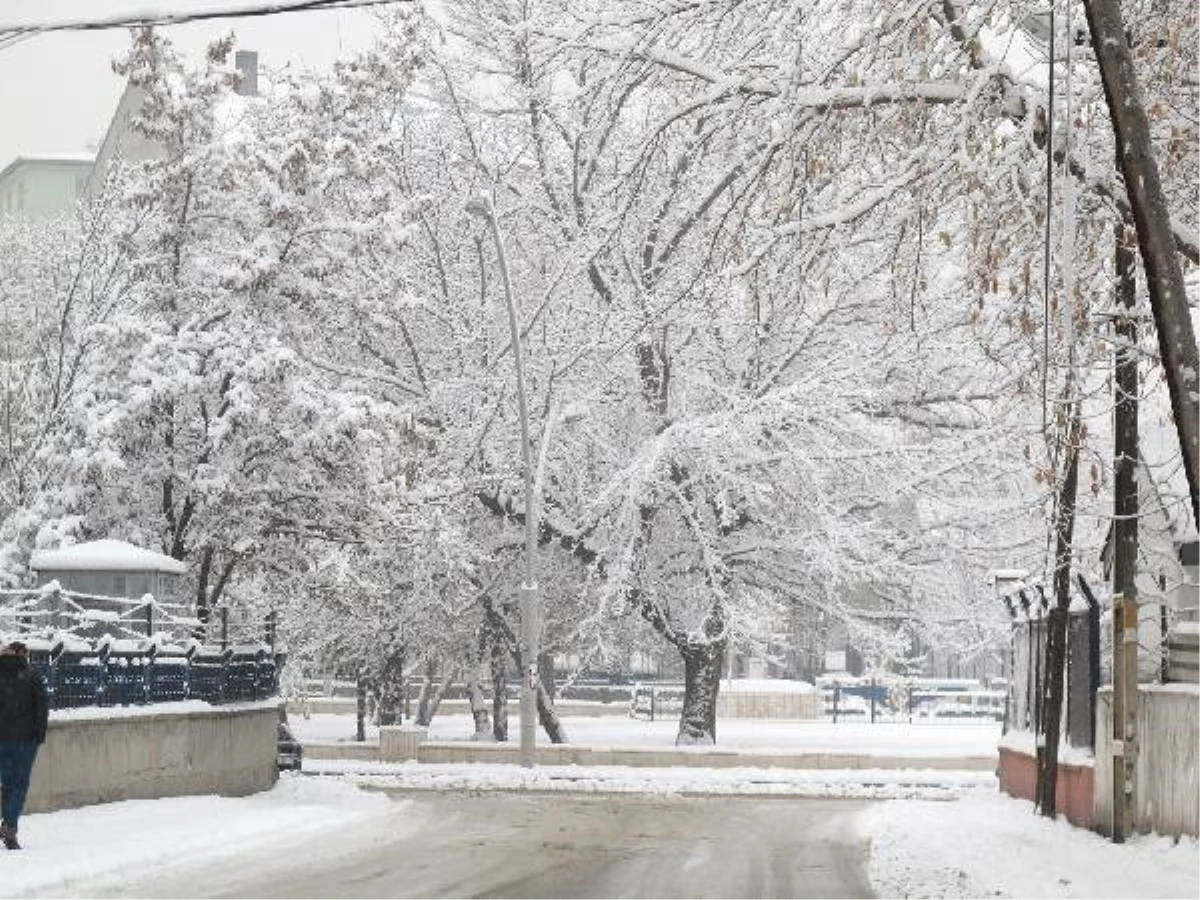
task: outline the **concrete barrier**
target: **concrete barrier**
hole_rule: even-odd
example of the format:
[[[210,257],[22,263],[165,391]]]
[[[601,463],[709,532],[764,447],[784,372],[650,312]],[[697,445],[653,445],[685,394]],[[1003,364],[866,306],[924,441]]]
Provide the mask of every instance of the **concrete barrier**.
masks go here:
[[[154,706],[96,710],[73,710],[52,715],[46,741],[38,753],[26,808],[27,812],[44,812],[121,800],[207,794],[241,796],[268,789],[277,781],[276,752],[279,700],[211,707],[190,700],[185,709],[155,711]]]
[[[1055,802],[1056,811],[1064,815],[1068,821],[1079,827],[1091,827],[1093,819],[1093,806],[1095,773],[1092,765],[1064,762],[1060,762],[1056,781]],[[1037,760],[1035,756],[1023,751],[1009,747],[999,747],[999,781],[1001,791],[1012,797],[1037,802]]]
[[[414,760],[419,759],[419,748],[426,741],[427,729],[419,726],[402,725],[380,727],[379,757],[382,761],[391,762]]]
[[[540,765],[622,766],[635,767],[693,767],[716,768],[744,767],[781,768],[806,770],[853,769],[917,769],[995,771],[997,757],[875,756],[857,754],[815,753],[786,754],[728,750],[707,750],[700,752],[668,748],[593,748],[568,744],[558,745],[540,744],[536,749],[536,762]],[[422,763],[519,763],[519,746],[515,743],[481,743],[455,741],[451,742],[423,742],[418,749],[417,761]]]
[[[369,740],[364,742],[348,741],[306,741],[302,743],[304,758],[316,760],[343,759],[349,759],[363,761],[378,761],[380,757],[380,747],[378,741]]]

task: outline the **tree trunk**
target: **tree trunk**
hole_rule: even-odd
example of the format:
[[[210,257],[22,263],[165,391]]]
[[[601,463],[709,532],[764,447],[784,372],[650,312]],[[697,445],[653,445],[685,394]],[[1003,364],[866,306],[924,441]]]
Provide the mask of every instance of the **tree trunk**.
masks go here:
[[[1171,226],[1170,213],[1160,179],[1147,117],[1125,32],[1118,0],[1086,0],[1085,9],[1113,126],[1119,163],[1132,210],[1158,338],[1160,353],[1189,485],[1194,525],[1198,520],[1198,496],[1200,488],[1200,410],[1195,400],[1200,372],[1196,342]]]
[[[538,658],[538,668],[540,680],[550,702],[555,702],[556,696],[554,657],[553,653],[547,652],[541,652]]]
[[[1039,742],[1037,804],[1042,815],[1053,819],[1056,814],[1057,767],[1063,704],[1067,630],[1070,602],[1070,579],[1078,472],[1080,421],[1079,403],[1075,400],[1072,404],[1064,451],[1066,455],[1064,474],[1057,505],[1055,566],[1053,580],[1055,605],[1049,613],[1046,658],[1045,695],[1042,718],[1044,730],[1044,743]]]
[[[724,669],[728,641],[720,609],[714,606],[704,622],[704,636],[692,635],[677,645],[684,661],[685,677],[685,690],[679,730],[676,745],[716,744],[716,708],[721,675]]]
[[[547,735],[553,744],[562,744],[567,743],[567,735],[555,708],[553,697],[547,692],[544,682],[539,680],[536,693],[536,698],[539,721]]]
[[[507,678],[508,672],[507,663],[508,657],[507,648],[500,634],[493,632],[490,650],[492,690],[493,694],[493,734],[496,741],[505,743],[508,739],[508,705]]]
[[[378,719],[380,725],[394,725],[402,723],[403,709],[403,681],[404,655],[400,653],[388,657],[384,662],[380,673],[378,699]]]
[[[724,641],[719,644],[702,644],[681,648],[685,671],[685,690],[679,730],[676,745],[714,744],[716,739],[716,705],[724,654]]]
[[[366,681],[362,672],[359,672],[356,679],[356,741],[360,742],[364,742],[366,738],[365,731],[366,705]]]
[[[434,679],[436,675],[436,664],[431,660],[428,664],[418,703],[418,711],[416,724],[423,727],[428,727],[436,714],[441,702],[453,679],[453,673],[449,668],[440,683],[434,690]]]
[[[473,739],[477,741],[489,741],[494,739],[486,697],[477,678],[473,677],[467,681],[466,689],[474,722],[474,734]]]

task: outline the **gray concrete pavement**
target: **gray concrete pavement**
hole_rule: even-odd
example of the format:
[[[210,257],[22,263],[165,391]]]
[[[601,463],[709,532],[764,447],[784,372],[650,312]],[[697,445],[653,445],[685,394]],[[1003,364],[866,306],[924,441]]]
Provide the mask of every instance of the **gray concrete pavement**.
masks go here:
[[[865,871],[867,848],[852,822],[867,802],[837,800],[493,793],[392,793],[404,802],[397,815],[360,833],[331,834],[320,842],[289,847],[275,862],[239,867],[236,847],[230,847],[230,864],[215,871],[185,872],[122,891],[126,897],[546,897],[569,898],[602,897],[872,897]]]

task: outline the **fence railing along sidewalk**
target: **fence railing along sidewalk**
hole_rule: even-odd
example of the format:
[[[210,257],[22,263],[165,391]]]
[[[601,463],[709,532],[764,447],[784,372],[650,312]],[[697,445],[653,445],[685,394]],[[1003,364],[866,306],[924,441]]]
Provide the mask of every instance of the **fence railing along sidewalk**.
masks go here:
[[[98,706],[141,705],[195,699],[214,704],[265,699],[277,695],[284,654],[277,652],[274,615],[259,621],[231,622],[229,607],[218,607],[204,624],[182,604],[163,602],[148,594],[138,599],[69,592],[52,583],[36,590],[0,590],[0,637],[5,642],[19,638],[29,646],[31,665],[45,677],[52,709]]]
[[[265,645],[219,648],[194,645],[188,648],[160,646],[151,642],[103,641],[95,645],[84,642],[59,643],[49,647],[30,645],[30,663],[45,679],[52,709],[140,705],[198,699],[213,704],[261,700],[278,695],[278,671],[282,660]]]

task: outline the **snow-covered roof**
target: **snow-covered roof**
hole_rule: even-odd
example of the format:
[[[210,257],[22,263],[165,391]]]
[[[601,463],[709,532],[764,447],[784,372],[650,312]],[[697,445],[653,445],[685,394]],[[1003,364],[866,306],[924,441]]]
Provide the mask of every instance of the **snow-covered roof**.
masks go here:
[[[0,170],[0,180],[6,178],[10,173],[26,165],[47,164],[67,164],[92,165],[95,158],[95,153],[43,153],[41,154],[26,154],[15,157]]]
[[[187,571],[185,564],[161,553],[141,548],[121,540],[104,539],[52,550],[35,551],[31,556],[30,567],[38,571],[149,571],[183,574]]]

